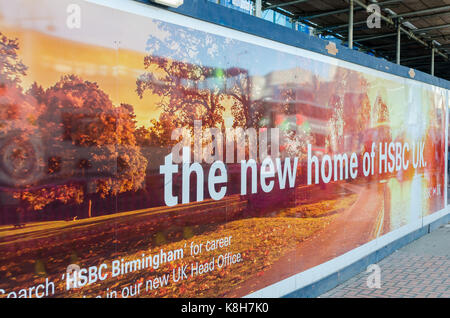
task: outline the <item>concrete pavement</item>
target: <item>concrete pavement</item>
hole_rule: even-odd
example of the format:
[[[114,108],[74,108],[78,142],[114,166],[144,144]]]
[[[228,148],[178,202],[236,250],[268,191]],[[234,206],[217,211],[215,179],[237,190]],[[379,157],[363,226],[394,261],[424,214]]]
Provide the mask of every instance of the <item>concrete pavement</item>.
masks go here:
[[[369,277],[373,272],[367,273],[364,271],[335,288],[320,296],[321,298],[353,297],[362,297],[366,298],[381,297],[387,298],[394,297],[423,298],[450,298],[450,223],[443,226],[400,249],[378,263],[381,270],[381,288],[369,288],[367,282]]]

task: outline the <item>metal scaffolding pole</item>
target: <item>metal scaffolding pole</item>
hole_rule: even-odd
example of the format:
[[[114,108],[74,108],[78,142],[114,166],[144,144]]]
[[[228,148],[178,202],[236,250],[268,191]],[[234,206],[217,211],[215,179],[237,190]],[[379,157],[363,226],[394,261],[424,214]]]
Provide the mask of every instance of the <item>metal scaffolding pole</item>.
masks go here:
[[[397,38],[396,55],[396,64],[400,64],[401,46],[401,30],[400,23],[398,23],[397,30]]]
[[[433,46],[432,50],[431,61],[431,75],[434,76],[435,60],[435,49]]]
[[[360,42],[372,40],[377,39],[383,38],[396,36],[398,34],[396,33],[387,33],[389,34],[384,34],[372,36],[357,38],[355,40],[356,42]]]
[[[442,24],[444,25],[430,26],[432,27],[419,28],[411,31],[415,33],[420,32],[428,31],[433,30],[445,28],[449,28],[450,26],[450,24]]]
[[[436,13],[429,15],[418,16],[408,17],[404,22],[417,20],[418,19],[433,17],[444,15],[449,15],[450,11],[445,11],[447,12],[442,12]],[[331,30],[335,30],[344,28],[348,27],[348,23],[344,24],[334,25],[323,27],[319,29],[320,31]],[[357,22],[352,23],[354,26],[366,24],[368,22],[365,20]],[[390,17],[393,19],[405,16],[410,14],[403,14],[401,15],[396,15]],[[419,13],[423,11],[417,11],[415,12],[410,12],[413,13]],[[356,10],[358,8],[355,8],[355,12]],[[450,6],[448,6],[449,8],[450,10]]]
[[[262,14],[261,15],[262,9],[261,11],[262,5],[262,0],[256,0],[255,3],[255,16],[261,18]]]
[[[348,35],[348,46],[351,50],[353,47],[353,30],[354,12],[354,4],[353,0],[350,0],[349,14],[349,18]]]
[[[285,6],[294,5],[292,4],[297,4],[309,1],[310,0],[294,0],[296,1],[287,2],[278,4],[270,5],[264,8],[264,10],[267,10],[275,8],[280,8]]]
[[[422,59],[427,59],[431,56],[428,54],[426,55],[416,56],[408,58],[403,59],[404,64],[406,62],[414,61]]]
[[[418,30],[408,30],[402,27],[400,27],[402,32],[403,32],[410,38],[415,40],[419,43],[426,47],[430,47],[430,45],[423,40],[416,36],[412,31],[416,32]],[[383,15],[380,15],[381,19],[392,25],[394,24],[393,20]],[[353,0],[356,4],[365,9],[367,9],[367,5],[359,0]],[[436,50],[436,53],[441,56],[448,60],[448,56],[444,53],[439,50]],[[365,40],[372,39],[370,38],[371,37],[363,39]],[[445,26],[439,26],[441,28]],[[390,35],[386,35],[384,36],[388,36]],[[396,35],[396,33],[393,34]]]
[[[438,11],[446,10],[450,10],[450,5],[446,5],[446,6],[437,7],[433,8],[430,8],[422,10],[408,12],[401,14],[396,14],[391,18],[395,18],[404,17],[418,15],[418,14],[431,13]]]
[[[339,14],[348,12],[348,9],[339,9],[337,10],[321,12],[320,12],[307,16],[298,16],[298,19],[302,21],[305,20],[311,20],[317,18],[326,16]],[[387,0],[389,1],[380,2],[376,3],[381,7],[389,4],[401,2],[404,0]],[[359,11],[364,9],[366,8],[361,7],[357,7],[353,10],[355,11]]]

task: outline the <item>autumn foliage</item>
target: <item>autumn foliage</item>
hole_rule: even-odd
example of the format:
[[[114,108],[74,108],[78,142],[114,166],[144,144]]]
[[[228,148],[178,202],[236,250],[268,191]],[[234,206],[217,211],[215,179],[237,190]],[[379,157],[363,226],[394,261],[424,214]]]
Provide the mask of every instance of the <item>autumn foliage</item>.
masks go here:
[[[82,203],[88,193],[95,193],[102,198],[129,191],[137,191],[143,187],[147,163],[147,159],[142,155],[135,136],[135,118],[133,106],[126,104],[114,105],[108,95],[95,83],[86,81],[74,75],[63,76],[57,83],[45,90],[37,82],[25,93],[20,86],[22,76],[26,76],[26,67],[18,58],[17,51],[19,47],[18,41],[9,39],[1,34],[1,43],[0,54],[2,61],[0,69],[1,92],[0,125],[1,150],[2,159],[0,172],[1,182],[15,189],[10,195],[21,202],[20,210],[41,210],[50,203],[57,201],[64,203]]]

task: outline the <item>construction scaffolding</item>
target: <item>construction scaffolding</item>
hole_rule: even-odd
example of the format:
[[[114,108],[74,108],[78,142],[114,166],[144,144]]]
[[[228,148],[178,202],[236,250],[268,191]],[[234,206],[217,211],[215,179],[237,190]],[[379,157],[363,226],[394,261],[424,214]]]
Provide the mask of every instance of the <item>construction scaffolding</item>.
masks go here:
[[[450,7],[445,0],[426,1],[419,0],[389,0],[385,1],[349,0],[298,0],[294,1],[274,0],[267,1],[261,0],[254,0],[254,14],[260,17],[265,10],[271,10],[288,16],[293,23],[302,23],[314,28],[314,34],[318,36],[332,36],[350,48],[357,49],[399,64],[432,74],[445,79],[450,79],[449,59],[450,41],[450,32],[446,33],[446,29],[450,29]]]

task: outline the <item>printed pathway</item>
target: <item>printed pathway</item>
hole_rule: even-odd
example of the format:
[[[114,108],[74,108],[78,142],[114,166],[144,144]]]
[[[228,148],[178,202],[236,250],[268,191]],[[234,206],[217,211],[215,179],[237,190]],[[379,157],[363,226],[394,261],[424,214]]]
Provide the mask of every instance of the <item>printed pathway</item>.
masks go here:
[[[354,191],[359,193],[358,199],[351,207],[340,213],[336,217],[331,223],[312,237],[298,244],[295,250],[289,252],[274,264],[261,276],[250,279],[246,284],[239,287],[230,292],[226,297],[241,297],[263,288],[273,283],[284,279],[295,274],[316,266],[366,243],[374,238],[373,235],[378,231],[380,214],[383,210],[384,198],[379,184],[374,183],[364,187],[355,187]]]

